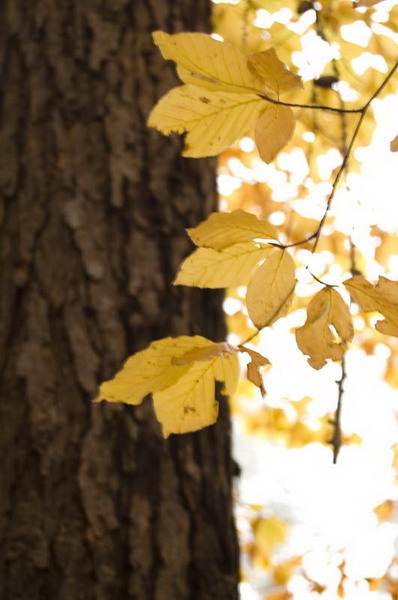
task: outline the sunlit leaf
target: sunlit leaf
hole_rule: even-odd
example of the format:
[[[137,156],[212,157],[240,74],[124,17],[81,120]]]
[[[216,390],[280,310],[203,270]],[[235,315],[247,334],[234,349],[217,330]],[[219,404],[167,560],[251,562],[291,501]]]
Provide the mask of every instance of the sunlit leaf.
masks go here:
[[[277,239],[277,231],[271,224],[264,220],[258,219],[255,215],[240,209],[227,213],[212,213],[207,220],[202,222],[197,227],[186,230],[190,237],[196,245],[221,250],[236,243],[248,242],[254,239]]]
[[[302,86],[301,78],[287,69],[286,65],[280,61],[274,48],[268,50],[250,55],[248,59],[248,65],[250,70],[258,79],[263,79],[268,87],[278,96],[283,93]]]
[[[364,312],[372,312],[376,311],[380,313],[384,316],[384,320],[377,321],[376,325],[376,329],[385,335],[398,336],[398,282],[390,280],[384,277],[380,277],[377,284],[373,285],[362,276],[356,276],[344,282],[355,302],[361,307]]]
[[[309,356],[308,362],[314,369],[320,369],[326,364],[327,358],[336,361],[341,359],[345,352],[347,344],[352,338],[353,334],[352,320],[347,306],[338,292],[331,288],[324,288],[315,295],[308,306],[307,313],[307,319],[304,325],[296,330],[296,339],[298,346],[303,353]],[[336,333],[331,330],[332,325]]]
[[[215,91],[225,91],[234,93],[261,92],[263,88],[260,81],[251,73],[247,65],[246,57],[236,47],[229,43],[216,40],[208,35],[200,33],[181,33],[170,35],[161,31],[155,31],[153,35],[153,39],[165,58],[175,61],[179,68],[179,74],[184,82],[192,84]]]
[[[130,404],[139,404],[145,396],[152,392],[161,390],[176,383],[181,376],[187,371],[189,367],[176,365],[173,361],[184,355],[188,351],[193,348],[208,346],[211,342],[200,336],[182,336],[174,338],[169,337],[152,342],[146,349],[136,353],[127,359],[122,368],[111,380],[101,384],[97,401],[106,400],[112,402],[122,402]]]
[[[250,131],[258,119],[264,101],[254,94],[233,94],[221,92],[216,93],[191,85],[184,85],[173,89],[160,99],[149,116],[148,125],[167,135],[173,132],[180,133],[186,132],[184,156],[195,157],[211,156],[216,155],[229,147],[238,139],[242,137]]]
[[[230,354],[235,354],[239,351],[238,347],[232,345],[226,342],[222,342],[209,345],[205,347],[197,347],[187,352],[181,357],[173,359],[173,364],[180,365],[201,361],[207,361],[220,356],[224,357]]]
[[[266,163],[270,163],[292,138],[294,132],[296,120],[292,109],[288,107],[279,105],[270,105],[264,111],[256,123],[255,132],[255,139],[258,151],[261,157]]]
[[[253,276],[248,286],[246,300],[248,312],[251,319],[257,328],[268,326],[287,313],[292,301],[295,285],[295,267],[294,260],[286,250],[276,249],[261,267],[259,267]]]
[[[221,288],[247,284],[254,269],[259,262],[270,254],[272,247],[259,246],[253,242],[249,242],[242,244],[236,244],[219,251],[211,248],[199,248],[184,260],[173,284],[192,286],[203,288]]]
[[[148,348],[131,356],[113,379],[102,384],[96,401],[107,400],[113,402],[121,402],[138,405],[149,392],[153,394],[155,412],[161,424],[165,438],[171,433],[184,433],[201,429],[216,422],[219,407],[215,395],[215,381],[223,384],[222,391],[227,395],[232,395],[235,391],[239,375],[238,349],[226,343],[215,344],[202,336],[180,336],[175,338],[165,338],[152,343]]]
[[[260,371],[260,367],[270,365],[270,361],[265,357],[261,354],[245,346],[240,346],[240,351],[249,354],[251,360],[248,364],[247,369],[247,379],[260,389],[262,395],[265,396],[266,392],[263,384],[263,380]]]
[[[221,356],[205,361],[192,362],[189,369],[178,381],[175,385],[153,394],[154,408],[158,419],[161,423],[164,437],[168,437],[171,433],[185,433],[199,430],[216,422],[218,414],[218,403],[215,396],[215,381],[223,383],[223,393],[229,396],[235,392],[239,375],[239,362],[236,354],[229,354],[225,356]]]

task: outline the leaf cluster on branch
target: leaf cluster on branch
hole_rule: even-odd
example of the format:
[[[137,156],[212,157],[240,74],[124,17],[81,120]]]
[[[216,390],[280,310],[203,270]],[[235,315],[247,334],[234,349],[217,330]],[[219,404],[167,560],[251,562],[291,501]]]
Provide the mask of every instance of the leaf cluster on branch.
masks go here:
[[[284,94],[303,89],[302,80],[281,61],[273,47],[246,56],[231,43],[219,41],[205,34],[193,33],[168,34],[157,30],[153,38],[165,58],[175,62],[182,85],[171,90],[154,106],[147,124],[167,135],[173,132],[185,134],[184,157],[200,157],[218,155],[239,139],[253,132],[259,154],[263,161],[271,163],[292,137],[296,122],[294,110],[358,115],[358,121],[346,146],[342,162],[334,178],[323,215],[312,234],[288,244],[271,223],[241,209],[226,213],[213,213],[206,220],[186,232],[197,247],[182,263],[173,284],[206,288],[221,288],[247,285],[246,308],[254,328],[248,339],[237,345],[207,339],[200,336],[183,336],[155,341],[146,349],[131,356],[113,379],[102,384],[97,399],[138,405],[146,395],[152,394],[155,411],[165,435],[195,431],[215,423],[218,412],[215,383],[220,381],[223,395],[231,396],[235,391],[239,376],[238,353],[247,353],[250,358],[246,377],[265,394],[261,369],[269,365],[269,359],[246,345],[262,330],[270,326],[294,308],[297,268],[294,247],[312,244],[311,253],[315,253],[340,179],[346,169],[357,137],[372,101],[385,87],[397,69],[397,62],[366,102],[359,109],[281,100]],[[348,302],[349,294],[363,312],[378,312],[385,318],[376,322],[376,329],[384,334],[398,337],[398,282],[381,277],[375,285],[353,270],[354,276],[337,285],[326,284],[313,276],[323,287],[308,303],[305,323],[295,331],[297,345],[313,369],[320,369],[329,361],[341,361],[355,334]],[[391,151],[398,151],[397,137],[391,143]],[[376,3],[362,1],[357,6],[369,6]],[[341,439],[336,428],[335,439]]]

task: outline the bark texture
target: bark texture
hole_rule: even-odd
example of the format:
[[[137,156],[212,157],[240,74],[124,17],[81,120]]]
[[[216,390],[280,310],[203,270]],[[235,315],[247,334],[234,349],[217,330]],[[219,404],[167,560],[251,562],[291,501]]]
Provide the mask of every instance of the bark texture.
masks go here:
[[[0,0],[0,70],[2,95],[0,145],[0,250],[1,254],[0,353],[0,453],[0,599],[9,600],[236,600],[237,546],[232,515],[230,438],[227,409],[222,403],[219,424],[200,433],[163,440],[149,400],[139,407],[90,403],[99,382],[112,376],[128,355],[161,336],[200,333],[219,341],[224,335],[219,294],[172,287],[171,282],[182,257],[191,249],[183,228],[193,226],[215,208],[214,162],[180,158],[180,139],[167,139],[146,127],[147,114],[158,98],[176,82],[173,66],[162,59],[149,34],[158,28],[170,32],[209,29],[209,0]]]

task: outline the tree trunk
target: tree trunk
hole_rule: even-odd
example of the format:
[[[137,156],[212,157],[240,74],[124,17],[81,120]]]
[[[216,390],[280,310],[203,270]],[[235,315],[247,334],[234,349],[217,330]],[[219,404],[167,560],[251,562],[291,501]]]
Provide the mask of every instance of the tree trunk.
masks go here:
[[[237,549],[231,502],[232,465],[227,407],[222,403],[218,424],[199,433],[163,440],[148,398],[141,407],[90,403],[100,382],[112,376],[128,355],[163,336],[200,333],[218,341],[224,337],[220,294],[171,286],[177,267],[191,247],[183,229],[196,224],[216,207],[214,161],[180,158],[181,140],[165,138],[145,126],[148,113],[158,98],[176,83],[173,66],[162,59],[149,34],[158,28],[170,32],[209,29],[210,2],[201,0],[0,0],[0,58],[2,97],[0,147],[1,302],[0,315],[1,396],[0,597],[5,600],[230,600],[237,599]]]

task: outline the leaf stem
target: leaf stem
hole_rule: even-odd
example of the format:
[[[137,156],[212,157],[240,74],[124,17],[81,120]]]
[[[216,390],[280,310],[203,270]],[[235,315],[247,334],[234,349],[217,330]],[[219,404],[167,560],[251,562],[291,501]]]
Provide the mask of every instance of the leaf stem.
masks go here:
[[[386,77],[381,84],[367,102],[361,108],[349,109],[342,107],[334,107],[322,105],[291,103],[278,100],[280,99],[275,99],[263,93],[257,95],[261,98],[273,104],[296,108],[319,110],[334,112],[342,114],[358,114],[365,115],[372,101],[377,97],[387,84],[390,79],[394,74],[398,67],[398,62],[397,62]]]

